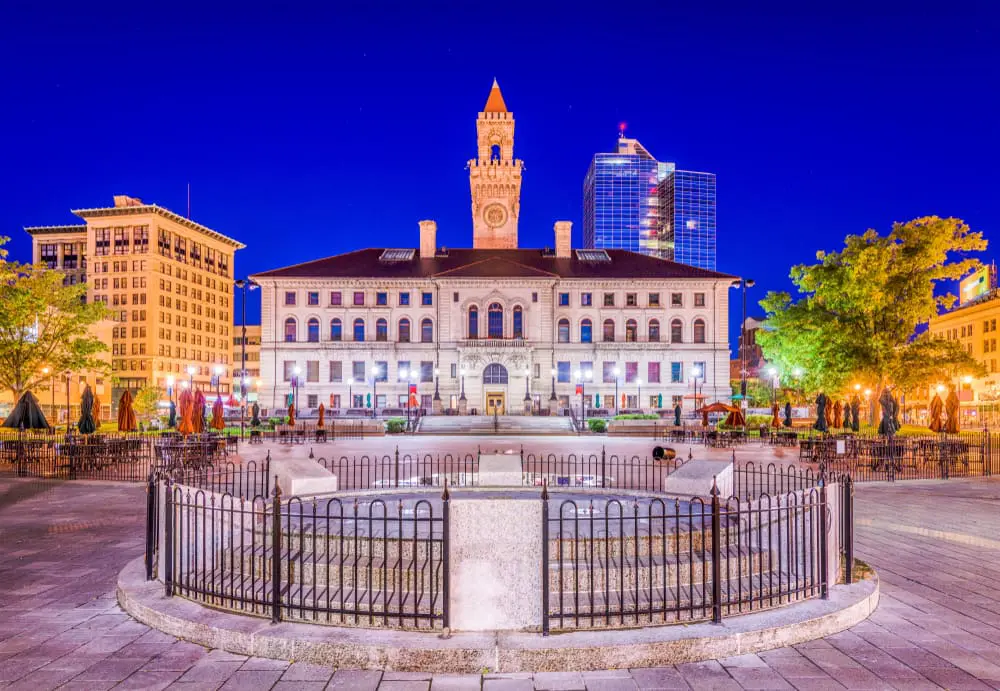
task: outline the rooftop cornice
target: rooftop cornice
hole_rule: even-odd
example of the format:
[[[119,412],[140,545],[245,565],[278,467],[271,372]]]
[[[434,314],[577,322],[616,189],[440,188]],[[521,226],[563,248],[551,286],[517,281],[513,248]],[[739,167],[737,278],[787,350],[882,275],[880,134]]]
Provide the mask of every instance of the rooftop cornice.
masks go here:
[[[178,224],[206,235],[235,249],[243,249],[247,245],[157,205],[153,204],[145,204],[136,206],[110,207],[72,210],[72,213],[82,218],[107,218],[121,216],[152,214],[161,216]]]

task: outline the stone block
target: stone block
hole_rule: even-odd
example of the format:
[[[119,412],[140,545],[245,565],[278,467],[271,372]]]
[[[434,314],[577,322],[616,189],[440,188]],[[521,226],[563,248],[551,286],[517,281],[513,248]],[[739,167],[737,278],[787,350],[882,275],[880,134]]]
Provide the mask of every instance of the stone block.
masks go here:
[[[731,496],[733,491],[733,466],[731,461],[720,461],[695,459],[687,462],[667,476],[665,489],[668,493],[684,497],[700,496],[705,497],[710,496],[714,477],[720,491],[720,497],[722,501]]]
[[[478,484],[482,487],[518,487],[522,485],[522,466],[519,454],[482,454],[479,460],[479,475]]]
[[[283,496],[308,496],[325,493],[336,492],[338,488],[338,478],[328,470],[311,459],[300,457],[287,457],[283,458],[273,458],[270,466],[272,474],[275,475]]]

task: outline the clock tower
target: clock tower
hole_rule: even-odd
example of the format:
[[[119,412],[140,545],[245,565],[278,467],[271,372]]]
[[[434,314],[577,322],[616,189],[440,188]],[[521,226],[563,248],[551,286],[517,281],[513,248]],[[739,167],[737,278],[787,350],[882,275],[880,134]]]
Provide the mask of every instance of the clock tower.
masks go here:
[[[518,216],[523,162],[513,157],[514,116],[507,108],[495,78],[483,111],[477,116],[478,157],[469,161],[473,224],[473,249],[514,249],[518,247]]]

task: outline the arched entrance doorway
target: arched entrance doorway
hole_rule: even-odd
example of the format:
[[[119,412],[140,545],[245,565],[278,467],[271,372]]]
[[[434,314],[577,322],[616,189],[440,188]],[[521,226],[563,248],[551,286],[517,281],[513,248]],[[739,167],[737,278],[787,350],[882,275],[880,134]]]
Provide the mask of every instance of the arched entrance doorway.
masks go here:
[[[508,379],[508,371],[504,366],[498,363],[492,363],[485,368],[483,375],[484,409],[488,415],[504,415],[506,411],[506,398]]]

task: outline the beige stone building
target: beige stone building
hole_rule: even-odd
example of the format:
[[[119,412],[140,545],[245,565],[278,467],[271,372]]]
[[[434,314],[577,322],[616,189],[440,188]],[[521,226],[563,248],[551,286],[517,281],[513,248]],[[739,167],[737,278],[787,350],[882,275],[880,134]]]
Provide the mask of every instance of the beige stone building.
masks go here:
[[[234,391],[239,394],[240,389],[238,380],[241,375],[247,379],[249,399],[253,400],[261,384],[260,354],[261,350],[261,325],[246,325],[246,343],[244,348],[243,343],[242,326],[237,324],[234,328],[232,359],[233,367],[233,376],[236,381]],[[242,359],[245,353],[245,361]]]
[[[87,282],[87,300],[103,302],[109,308],[112,325],[107,343],[110,350],[110,373],[98,378],[106,388],[109,378],[115,384],[107,393],[116,400],[124,388],[135,389],[147,384],[167,388],[168,376],[204,390],[214,390],[213,377],[217,375],[220,391],[228,394],[231,384],[233,321],[233,279],[234,253],[245,245],[167,209],[126,196],[115,196],[113,206],[72,211],[84,221],[82,225],[25,227],[33,242],[33,261],[66,272],[67,283]],[[70,400],[78,401],[79,391],[70,391]]]
[[[470,162],[473,248],[455,249],[439,246],[435,221],[419,222],[419,247],[364,249],[253,275],[262,293],[261,368],[261,406],[282,409],[290,395],[298,395],[300,410],[311,411],[321,403],[330,409],[397,408],[411,401],[427,412],[489,413],[559,412],[585,404],[590,409],[671,410],[679,402],[690,414],[697,394],[709,400],[729,400],[728,301],[732,276],[622,250],[584,250],[571,248],[571,223],[557,220],[553,230],[553,249],[519,248],[517,241],[521,163],[513,158],[513,119],[495,82],[486,106],[477,119],[479,157]]]

